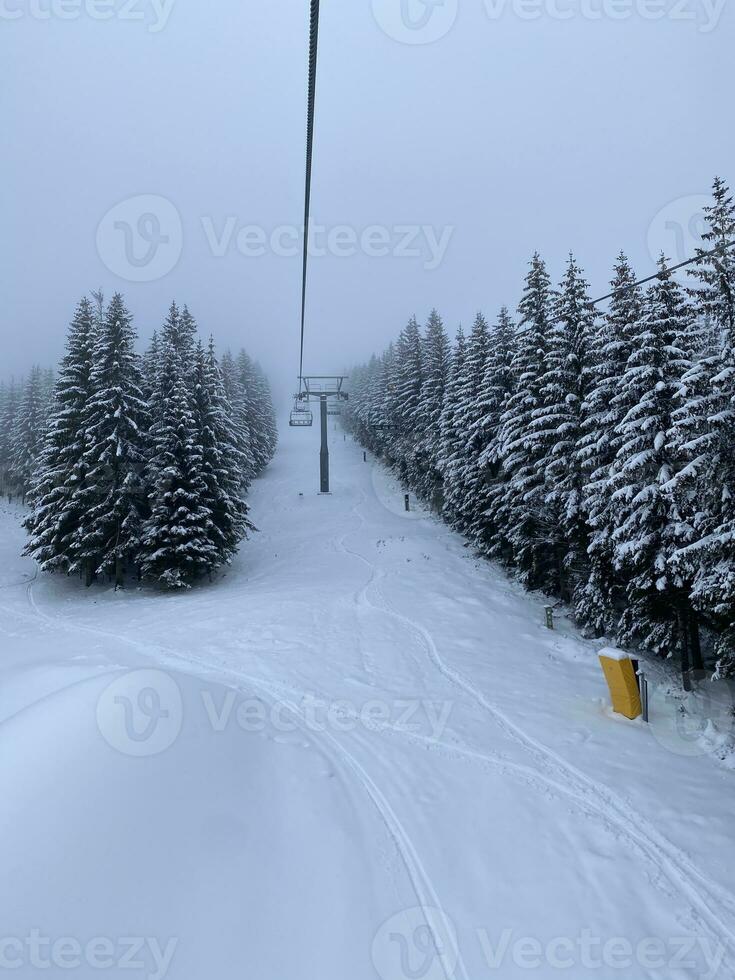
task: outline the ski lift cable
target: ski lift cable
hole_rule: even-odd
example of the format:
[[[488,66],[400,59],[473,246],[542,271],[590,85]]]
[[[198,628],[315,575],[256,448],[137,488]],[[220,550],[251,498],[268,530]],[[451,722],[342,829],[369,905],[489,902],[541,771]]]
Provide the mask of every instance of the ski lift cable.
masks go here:
[[[310,19],[310,40],[308,86],[307,119],[306,167],[305,182],[304,231],[302,279],[301,329],[300,342],[299,393],[302,389],[304,345],[307,279],[310,211],[315,108],[318,52],[319,17],[320,0],[311,0]]]
[[[303,366],[308,263],[309,227],[310,222],[313,151],[318,51],[320,0],[311,0],[310,13],[310,39],[308,83],[306,160],[304,218],[304,226],[300,344],[299,381],[299,396],[303,388]],[[724,253],[735,246],[735,240],[707,251],[700,251],[693,257],[667,269],[668,274],[697,263],[703,259],[719,253]],[[662,278],[663,273],[659,272],[589,302],[591,308],[638,287]],[[564,317],[559,317],[549,322],[553,325]]]
[[[629,285],[623,287],[595,300],[590,301],[589,306],[593,307],[655,280],[661,279],[664,274],[670,274],[688,266],[698,263],[703,259],[719,253],[724,253],[735,246],[735,240],[721,245],[707,251],[699,251],[697,255],[676,265],[667,268],[666,273],[658,272]],[[552,325],[562,321],[565,317],[561,316],[548,321]]]

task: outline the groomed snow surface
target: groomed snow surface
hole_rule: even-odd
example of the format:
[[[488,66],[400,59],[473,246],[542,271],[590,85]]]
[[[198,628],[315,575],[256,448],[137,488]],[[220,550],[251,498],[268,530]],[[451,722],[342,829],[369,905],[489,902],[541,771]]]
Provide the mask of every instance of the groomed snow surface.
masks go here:
[[[317,496],[319,429],[283,431],[279,455],[251,494],[252,516],[260,530],[224,577],[184,595],[81,587],[77,581],[37,575],[32,562],[18,557],[23,541],[19,510],[6,506],[1,518],[0,609],[2,635],[0,793],[0,971],[16,977],[136,976],[161,980],[513,980],[519,978],[735,978],[733,773],[707,754],[727,735],[716,727],[702,740],[677,723],[675,706],[654,688],[651,726],[612,715],[595,645],[579,638],[561,615],[554,633],[544,627],[544,599],[525,595],[498,570],[474,557],[457,536],[420,510],[405,514],[401,487],[343,433],[331,431],[333,496]]]

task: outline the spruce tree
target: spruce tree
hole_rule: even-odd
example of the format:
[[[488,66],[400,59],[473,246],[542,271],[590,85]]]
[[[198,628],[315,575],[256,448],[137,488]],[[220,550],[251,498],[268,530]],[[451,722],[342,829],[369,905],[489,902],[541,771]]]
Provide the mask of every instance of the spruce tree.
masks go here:
[[[399,336],[396,344],[395,375],[392,382],[394,403],[396,407],[395,422],[397,427],[395,431],[394,448],[398,475],[404,483],[412,483],[418,468],[415,458],[419,427],[419,416],[423,375],[422,348],[420,329],[414,315]]]
[[[277,445],[277,433],[270,390],[267,380],[258,366],[254,362],[243,348],[238,355],[236,363],[237,377],[241,388],[244,414],[250,436],[248,460],[243,461],[244,470],[249,466],[249,481],[260,474],[272,459]]]
[[[88,585],[98,573],[114,575],[116,587],[123,584],[126,565],[135,561],[139,548],[141,513],[145,503],[141,475],[144,462],[148,424],[147,411],[140,387],[140,365],[135,350],[135,335],[131,317],[120,294],[115,294],[110,302],[95,342],[90,382],[91,394],[82,417],[83,448],[78,469],[79,479],[71,504],[81,520],[69,545],[71,568],[84,573]]]
[[[83,515],[78,509],[79,462],[84,452],[83,418],[92,390],[91,382],[97,325],[95,309],[87,298],[83,298],[78,305],[69,330],[66,347],[55,388],[54,403],[35,480],[30,496],[32,512],[25,524],[31,536],[25,552],[35,557],[43,570],[61,569],[68,572],[73,562],[71,544]]]
[[[259,435],[261,450],[261,458],[264,462],[264,466],[269,464],[274,457],[278,446],[278,426],[270,382],[261,365],[256,361],[254,365],[257,392],[260,406],[260,417],[262,421],[262,430]]]
[[[15,490],[11,467],[12,443],[20,397],[19,392],[19,387],[13,378],[10,383],[4,386],[2,402],[0,406],[0,489],[11,497]]]
[[[735,238],[735,208],[727,187],[717,178],[714,187],[714,203],[706,212],[708,227],[703,237],[708,249],[722,248],[715,256],[703,257],[693,274],[699,285],[690,291],[700,325],[714,323],[716,342],[705,357],[700,357],[683,378],[686,395],[685,404],[675,413],[676,441],[681,467],[675,486],[678,500],[687,510],[692,529],[691,542],[683,544],[675,555],[672,563],[679,574],[691,584],[692,660],[697,667],[697,618],[702,615],[714,633],[718,676],[735,675],[735,331],[733,327],[733,307],[735,287],[735,250],[724,247]]]
[[[450,361],[450,346],[441,318],[436,310],[431,311],[422,342],[422,379],[417,417],[419,438],[415,459],[415,485],[418,493],[438,509],[441,501],[441,476],[438,466],[441,437],[441,417]]]
[[[488,437],[483,425],[485,410],[482,400],[482,388],[488,358],[489,336],[488,324],[482,313],[477,313],[467,344],[467,353],[461,376],[457,425],[463,436],[459,451],[456,491],[459,495],[456,503],[457,527],[465,531],[471,527],[481,504],[482,489],[484,484],[484,470],[480,459],[486,447]]]
[[[568,601],[586,578],[588,530],[583,499],[583,477],[578,453],[586,394],[587,368],[591,356],[595,319],[587,284],[575,259],[570,255],[565,276],[560,285],[554,311],[554,324],[549,333],[545,370],[541,384],[541,405],[533,412],[532,425],[542,458],[544,507],[551,526],[549,542],[554,554],[555,569],[552,590]]]
[[[158,382],[158,375],[160,360],[160,348],[158,332],[154,331],[150,343],[143,356],[141,367],[141,389],[147,403],[151,404]]]
[[[241,496],[241,476],[244,464],[232,435],[231,408],[228,404],[212,338],[206,351],[199,345],[195,354],[194,381],[194,421],[198,435],[197,440],[202,449],[203,475],[206,489],[203,500],[210,512],[212,525],[211,534],[218,556],[218,564],[230,562],[247,531],[255,529],[248,519],[248,508]]]
[[[534,437],[533,426],[534,413],[543,405],[541,389],[546,368],[548,340],[554,295],[545,264],[537,252],[532,259],[519,309],[520,320],[516,351],[512,365],[514,392],[509,398],[501,423],[499,454],[505,477],[502,502],[498,502],[497,512],[506,527],[513,560],[522,582],[532,588],[542,587],[548,580],[548,542],[551,530],[550,522],[539,501],[539,492],[543,487],[543,472],[540,465],[544,455],[544,446]]]
[[[230,406],[232,431],[232,436],[242,464],[241,477],[241,484],[244,490],[249,487],[255,475],[255,462],[252,451],[252,437],[248,417],[247,395],[244,389],[236,363],[229,349],[222,356],[220,364],[223,385],[228,402]]]
[[[671,276],[664,258],[659,261],[659,279],[647,292],[639,331],[632,338],[632,349],[621,384],[620,402],[630,406],[618,429],[620,443],[613,466],[610,488],[614,520],[613,542],[616,567],[625,579],[625,604],[618,631],[621,644],[638,644],[667,656],[681,649],[688,670],[688,590],[680,575],[672,569],[671,559],[687,533],[669,488],[677,470],[676,454],[672,447],[673,414],[679,406],[682,393],[681,379],[691,365],[690,354],[692,312],[683,290]]]
[[[477,546],[485,553],[506,561],[510,560],[511,549],[507,534],[509,515],[504,510],[506,474],[501,465],[501,421],[514,388],[513,362],[516,352],[516,328],[508,309],[503,306],[489,338],[487,361],[477,398],[478,411],[481,415],[479,426],[483,448],[478,460],[479,470],[482,476],[478,491],[478,499],[469,533]]]
[[[636,276],[625,254],[619,254],[611,283],[612,295],[607,315],[597,320],[591,341],[587,366],[583,373],[585,396],[582,407],[577,457],[583,476],[583,504],[590,531],[587,555],[589,568],[587,580],[575,593],[574,616],[590,635],[601,636],[616,629],[623,598],[621,583],[615,570],[612,539],[615,521],[610,488],[611,469],[621,442],[619,427],[630,406],[621,385],[633,347],[634,339],[640,334],[644,295],[636,284]]]
[[[702,237],[706,247],[696,251],[701,261],[694,267],[692,275],[699,281],[699,287],[690,291],[696,301],[697,311],[703,316],[710,318],[715,327],[718,351],[727,344],[731,346],[735,343],[735,248],[731,247],[735,241],[735,203],[727,185],[718,176],[713,183],[713,204],[705,209],[706,230]],[[712,255],[704,254],[716,250]]]
[[[47,418],[47,400],[43,371],[38,367],[34,367],[24,385],[17,411],[14,416],[10,442],[9,483],[13,491],[20,494],[24,503],[31,487],[42,448]]]
[[[389,466],[394,467],[397,455],[398,407],[396,400],[396,346],[392,342],[379,360],[377,367],[377,378],[372,387],[373,399],[373,417],[380,427],[374,430],[381,454]]]
[[[467,345],[462,328],[460,325],[451,355],[450,367],[440,424],[441,433],[438,466],[442,478],[443,490],[443,513],[447,521],[454,526],[460,526],[461,515],[464,501],[462,475],[463,454],[462,449],[466,438],[459,415],[465,378],[465,364],[467,353]]]
[[[199,576],[213,571],[225,556],[215,545],[213,514],[210,508],[202,436],[206,434],[197,426],[184,363],[175,364],[181,356],[164,348],[163,359],[174,364],[175,379],[164,404],[162,413],[151,431],[151,451],[146,473],[150,515],[144,523],[141,534],[140,561],[143,576],[160,582],[170,588],[186,588]]]

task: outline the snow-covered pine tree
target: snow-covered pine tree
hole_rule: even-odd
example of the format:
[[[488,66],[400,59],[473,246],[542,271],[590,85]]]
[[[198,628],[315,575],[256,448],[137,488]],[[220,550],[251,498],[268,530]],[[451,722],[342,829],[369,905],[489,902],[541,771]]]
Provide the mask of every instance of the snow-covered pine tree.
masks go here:
[[[697,250],[700,260],[691,272],[699,282],[699,287],[690,291],[696,302],[697,313],[711,319],[718,337],[720,349],[735,336],[735,248],[731,246],[735,241],[735,204],[729,188],[718,176],[713,183],[713,204],[704,210],[707,227],[702,237],[705,247]],[[713,255],[706,255],[713,250],[717,250]]]
[[[142,357],[141,372],[141,390],[147,402],[151,404],[157,385],[157,376],[159,368],[160,356],[160,348],[158,332],[154,331],[148,347]]]
[[[646,294],[639,330],[631,339],[632,349],[616,400],[630,407],[618,427],[620,443],[612,468],[611,483],[614,526],[613,536],[615,565],[625,582],[625,604],[619,627],[619,641],[625,645],[639,644],[665,656],[681,650],[684,668],[688,670],[688,586],[672,568],[671,557],[689,536],[668,486],[676,474],[677,462],[672,445],[674,411],[680,406],[683,393],[681,379],[691,365],[690,355],[692,311],[684,292],[671,275],[664,257],[659,262],[659,278]]]
[[[197,323],[194,317],[190,312],[187,305],[184,305],[181,314],[179,324],[179,347],[185,357],[188,356],[193,357],[195,351],[197,346],[197,334],[198,330]],[[189,370],[193,369],[192,362],[190,361],[185,365],[185,369]]]
[[[482,443],[484,447],[478,459],[478,464],[482,479],[478,487],[478,500],[474,507],[475,515],[468,530],[472,539],[482,552],[508,562],[512,551],[507,536],[509,516],[503,510],[505,497],[504,484],[506,477],[500,463],[500,442],[501,420],[514,389],[514,380],[512,366],[516,351],[516,327],[506,306],[500,310],[497,322],[491,332],[488,343],[488,356],[477,399]]]
[[[398,422],[398,403],[395,396],[397,384],[396,373],[395,346],[392,342],[381,356],[373,356],[367,364],[358,369],[356,377],[350,372],[350,401],[342,406],[343,426],[354,433],[359,442],[377,455],[390,467],[400,472],[401,467],[398,461],[402,458],[402,442]]]
[[[241,496],[243,461],[232,435],[231,410],[225,392],[212,338],[205,352],[200,343],[197,348],[194,365],[194,419],[198,434],[198,442],[202,447],[203,476],[207,493],[203,500],[210,512],[212,524],[211,535],[219,557],[218,564],[229,562],[248,531],[255,529],[248,519],[248,508]]]
[[[8,384],[3,386],[3,395],[0,404],[0,490],[10,497],[15,491],[12,476],[11,465],[12,441],[20,397],[18,384],[13,378]]]
[[[160,337],[156,337],[155,348],[148,351],[148,357],[143,360],[141,381],[144,388],[151,384],[150,405],[153,422],[160,418],[165,408],[166,402],[182,374],[190,370],[194,346],[190,314],[185,324],[180,310],[174,300],[170,307],[160,332]],[[150,366],[154,375],[148,379],[146,369]]]
[[[420,496],[429,501],[436,510],[440,510],[442,497],[441,476],[438,466],[441,437],[441,417],[450,361],[450,346],[441,318],[436,310],[431,311],[422,342],[422,379],[418,415],[418,429],[419,439],[416,451],[415,487]]]
[[[714,323],[716,341],[714,352],[697,360],[683,379],[687,395],[685,405],[675,413],[676,441],[682,467],[676,482],[677,498],[688,502],[694,540],[676,553],[672,563],[677,572],[692,583],[692,640],[693,662],[696,667],[697,637],[697,616],[702,616],[715,634],[718,660],[717,676],[735,676],[735,328],[733,324],[733,306],[735,302],[735,249],[725,249],[725,245],[735,240],[735,207],[727,186],[718,177],[714,186],[714,203],[706,212],[708,227],[703,237],[708,249],[722,248],[716,255],[703,258],[692,274],[699,282],[698,288],[691,290],[700,326]]]
[[[161,352],[162,378],[173,378],[168,394],[155,400],[163,407],[150,432],[150,452],[145,476],[150,512],[142,527],[139,559],[143,576],[173,588],[186,588],[198,577],[212,572],[225,557],[216,545],[205,467],[203,437],[208,434],[197,423],[193,406],[194,398],[189,382],[191,364],[185,364],[172,336],[168,335],[163,339]]]
[[[350,374],[350,401],[346,404],[343,416],[343,426],[354,435],[362,445],[368,445],[369,431],[367,413],[370,407],[366,395],[367,368],[364,364],[353,369]]]
[[[466,432],[462,429],[459,417],[466,374],[465,369],[467,346],[463,330],[460,324],[451,354],[450,366],[440,423],[441,436],[438,460],[438,468],[441,474],[443,489],[443,515],[449,524],[460,528],[464,500],[462,476],[462,466],[464,459],[462,451],[466,440]]]
[[[422,351],[421,335],[418,323],[414,315],[400,334],[396,343],[395,375],[392,381],[396,428],[393,442],[397,472],[402,482],[413,484],[416,468],[414,459],[416,447],[423,376]]]
[[[457,484],[460,488],[457,503],[457,527],[465,531],[473,525],[481,505],[481,496],[485,481],[485,471],[480,461],[487,444],[487,436],[483,424],[485,409],[482,403],[482,387],[488,359],[489,331],[487,322],[482,313],[477,313],[467,344],[467,353],[461,377],[457,426],[463,437],[459,450]]]
[[[570,255],[554,306],[554,323],[549,333],[545,370],[541,384],[541,405],[534,411],[532,421],[534,436],[543,454],[540,465],[543,471],[543,500],[549,526],[549,543],[555,565],[552,591],[568,602],[586,579],[588,531],[583,501],[583,475],[577,451],[580,440],[586,392],[587,368],[590,359],[595,320],[587,283],[574,256]]]
[[[364,378],[363,389],[364,407],[361,413],[361,420],[367,434],[367,446],[378,455],[383,455],[388,440],[389,432],[382,427],[385,421],[383,417],[383,394],[382,390],[383,376],[383,358],[373,355],[368,363]]]
[[[252,438],[249,426],[246,395],[235,360],[228,349],[220,358],[220,368],[224,389],[230,408],[231,414],[232,436],[242,463],[241,481],[244,489],[250,486],[255,472],[255,462],[252,452]]]
[[[392,341],[380,359],[377,368],[377,381],[371,386],[372,406],[372,419],[381,427],[373,429],[380,454],[391,468],[395,467],[397,458],[399,405],[396,399],[397,384],[396,379],[396,347]]]
[[[255,387],[260,407],[260,417],[262,429],[259,435],[261,457],[264,466],[268,465],[274,457],[278,446],[278,427],[270,382],[261,365],[254,361]]]
[[[39,367],[34,367],[24,385],[13,423],[10,444],[9,482],[13,492],[18,493],[24,502],[33,480],[37,463],[41,453],[47,418],[47,400],[43,370]]]
[[[42,388],[43,410],[47,419],[53,407],[55,389],[55,371],[52,369],[46,369],[42,374]]]
[[[589,567],[587,581],[576,591],[574,606],[575,619],[592,635],[601,636],[616,629],[623,599],[621,583],[615,571],[612,538],[614,523],[610,481],[612,465],[620,445],[619,426],[630,407],[621,386],[635,338],[640,334],[644,295],[636,284],[636,276],[625,254],[619,253],[611,285],[613,294],[606,317],[597,319],[584,376],[585,398],[582,406],[577,456],[584,478],[584,509],[590,530],[587,558]]]
[[[92,392],[91,379],[97,331],[96,311],[86,296],[79,303],[69,329],[65,355],[61,364],[55,388],[54,401],[38,466],[37,474],[30,492],[31,513],[24,524],[31,535],[25,551],[37,560],[43,570],[69,570],[73,562],[70,546],[83,515],[79,512],[76,490],[79,482],[78,466],[84,450],[82,429],[85,410]]]
[[[260,474],[272,459],[277,445],[277,432],[270,388],[268,382],[259,366],[253,362],[245,350],[241,349],[237,357],[236,364],[237,377],[241,388],[243,400],[243,409],[250,437],[250,452],[251,462],[243,461],[244,466],[249,465],[251,469],[247,483]]]
[[[79,480],[71,504],[80,517],[79,525],[68,546],[72,570],[82,572],[88,585],[98,573],[114,575],[117,587],[123,584],[126,565],[135,561],[138,554],[141,512],[145,504],[141,475],[145,452],[145,433],[148,427],[147,408],[141,393],[139,359],[135,352],[135,335],[131,317],[120,294],[115,294],[109,304],[95,343],[90,383],[91,394],[83,414],[82,425],[84,447],[79,464]]]
[[[540,499],[540,492],[543,488],[543,472],[541,465],[546,448],[534,436],[532,425],[534,414],[543,404],[541,388],[546,369],[547,348],[554,295],[544,261],[536,252],[531,261],[519,307],[520,320],[516,351],[512,365],[514,388],[502,417],[499,453],[505,477],[502,494],[496,511],[503,521],[512,551],[512,560],[518,570],[521,581],[529,588],[543,587],[549,583],[549,551],[550,525]]]

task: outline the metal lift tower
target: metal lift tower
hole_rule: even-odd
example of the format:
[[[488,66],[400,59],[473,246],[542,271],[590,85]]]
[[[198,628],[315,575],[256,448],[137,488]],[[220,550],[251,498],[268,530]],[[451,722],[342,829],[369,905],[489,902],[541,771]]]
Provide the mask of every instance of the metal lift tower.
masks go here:
[[[343,390],[343,384],[348,379],[344,376],[301,376],[302,390],[298,396],[299,400],[307,402],[318,401],[320,406],[321,438],[320,461],[320,493],[329,495],[330,489],[328,433],[329,398],[333,398],[339,401],[347,401],[349,397],[348,393]]]

